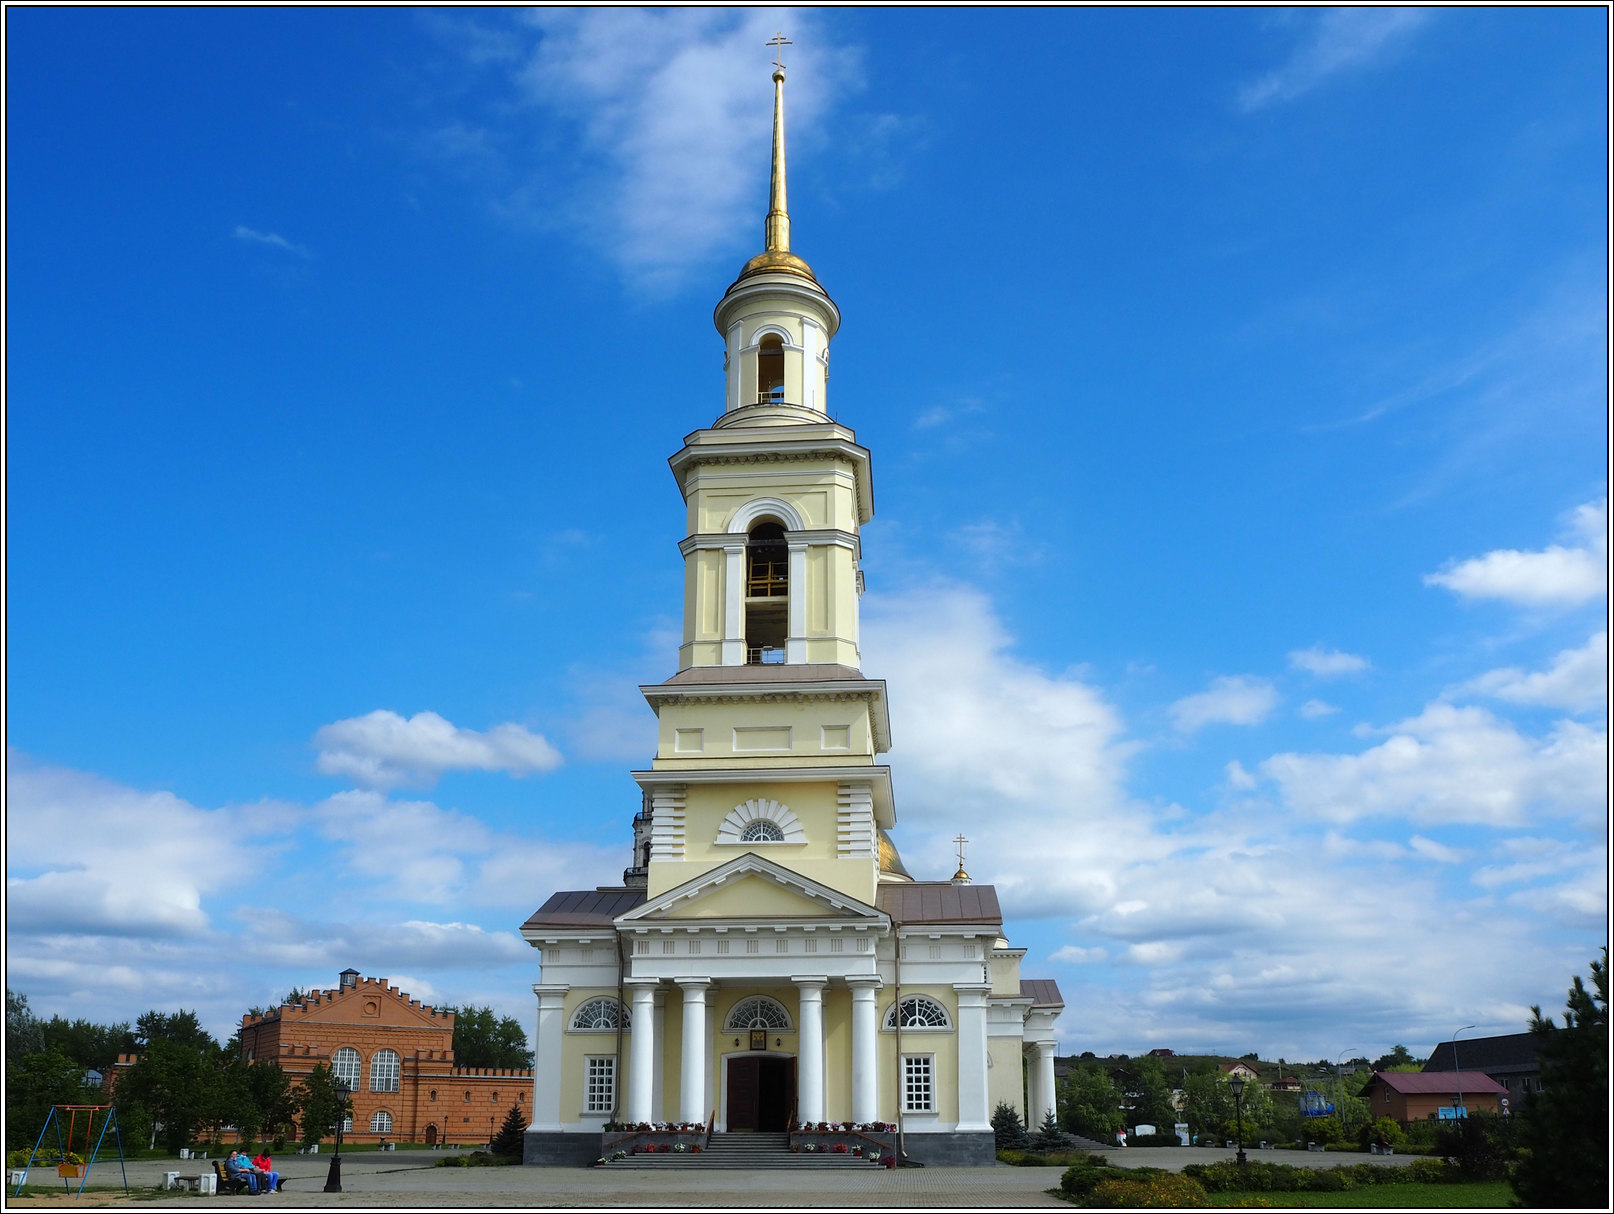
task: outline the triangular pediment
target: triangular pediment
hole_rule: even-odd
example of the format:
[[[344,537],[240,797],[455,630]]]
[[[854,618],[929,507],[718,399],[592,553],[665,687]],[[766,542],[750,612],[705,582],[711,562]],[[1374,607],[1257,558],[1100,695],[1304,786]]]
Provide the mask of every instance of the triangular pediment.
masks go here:
[[[649,900],[615,920],[619,926],[671,920],[771,920],[816,921],[835,920],[851,923],[888,923],[888,917],[876,907],[753,853],[747,853]]]

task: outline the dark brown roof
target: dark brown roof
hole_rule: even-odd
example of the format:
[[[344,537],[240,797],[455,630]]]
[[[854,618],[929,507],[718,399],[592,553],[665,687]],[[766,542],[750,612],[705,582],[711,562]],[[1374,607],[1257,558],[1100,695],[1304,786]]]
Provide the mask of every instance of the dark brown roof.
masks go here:
[[[1064,1003],[1055,980],[1049,979],[1022,979],[1020,992],[1022,997],[1031,997],[1034,1007],[1052,1006],[1063,1007]]]
[[[950,882],[883,883],[877,889],[877,906],[901,924],[936,923],[1002,924],[1002,916],[994,886],[988,885],[955,885]]]
[[[846,681],[880,682],[866,679],[859,670],[845,665],[824,663],[800,664],[721,666],[694,666],[684,669],[665,681],[662,686],[714,684]]]
[[[524,923],[523,928],[554,927],[608,927],[615,918],[644,902],[646,890],[603,886],[593,891],[558,891]]]
[[[1479,1070],[1494,1076],[1500,1074],[1537,1074],[1540,1068],[1537,1052],[1538,1042],[1534,1035],[1527,1033],[1461,1039],[1457,1044],[1456,1061],[1466,1069]],[[1453,1070],[1453,1042],[1438,1043],[1423,1068],[1425,1073]]]
[[[1375,1072],[1370,1082],[1382,1082],[1393,1090],[1403,1094],[1425,1094],[1454,1095],[1459,1091],[1477,1094],[1504,1094],[1507,1090],[1483,1072],[1465,1071],[1459,1072]]]

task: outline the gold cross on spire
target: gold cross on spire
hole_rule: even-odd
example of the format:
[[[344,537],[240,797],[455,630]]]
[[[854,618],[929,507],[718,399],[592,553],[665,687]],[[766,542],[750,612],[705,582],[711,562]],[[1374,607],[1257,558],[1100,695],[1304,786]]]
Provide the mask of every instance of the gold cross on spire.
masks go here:
[[[775,51],[774,67],[782,72],[785,66],[781,61],[781,53],[784,46],[794,45],[791,41],[785,38],[782,32],[778,32],[764,45],[774,47]]]
[[[954,878],[955,881],[963,880],[968,881],[968,875],[965,869],[965,845],[970,841],[961,833],[954,838],[959,865]]]

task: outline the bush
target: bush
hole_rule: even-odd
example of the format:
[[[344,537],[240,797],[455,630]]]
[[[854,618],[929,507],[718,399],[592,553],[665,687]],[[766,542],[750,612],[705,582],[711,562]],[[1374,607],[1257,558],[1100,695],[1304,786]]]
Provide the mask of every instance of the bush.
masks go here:
[[[1408,1142],[1407,1136],[1397,1121],[1389,1117],[1381,1117],[1374,1121],[1364,1124],[1358,1131],[1356,1137],[1358,1144],[1364,1148],[1375,1143],[1386,1145],[1392,1148],[1400,1148]]]
[[[1420,1158],[1397,1170],[1411,1182],[1430,1184],[1441,1183],[1459,1183],[1462,1179],[1461,1169],[1438,1158]]]
[[[1446,1161],[1457,1165],[1466,1181],[1486,1182],[1504,1179],[1508,1174],[1510,1161],[1515,1157],[1514,1141],[1516,1136],[1516,1128],[1511,1119],[1485,1114],[1472,1114],[1447,1125],[1437,1137],[1437,1148]]]
[[[1061,1191],[1070,1196],[1081,1199],[1088,1197],[1100,1182],[1113,1176],[1114,1172],[1105,1160],[1097,1156],[1089,1156],[1084,1160],[1069,1167],[1062,1176],[1060,1184]]]
[[[1208,1204],[1205,1188],[1186,1176],[1162,1172],[1156,1175],[1139,1175],[1145,1171],[1153,1173],[1154,1169],[1130,1170],[1125,1176],[1116,1176],[1113,1172],[1098,1183],[1082,1204],[1090,1208],[1136,1209],[1141,1208],[1199,1208]]]
[[[1399,1183],[1407,1178],[1406,1173],[1411,1169],[1388,1168],[1367,1164],[1338,1165],[1328,1169],[1316,1169],[1254,1160],[1242,1166],[1229,1160],[1212,1164],[1191,1164],[1184,1167],[1183,1174],[1193,1179],[1209,1192],[1339,1192],[1381,1184]]]
[[[1053,1110],[1048,1110],[1031,1141],[1032,1149],[1042,1152],[1058,1151],[1067,1146],[1065,1135],[1059,1130]]]

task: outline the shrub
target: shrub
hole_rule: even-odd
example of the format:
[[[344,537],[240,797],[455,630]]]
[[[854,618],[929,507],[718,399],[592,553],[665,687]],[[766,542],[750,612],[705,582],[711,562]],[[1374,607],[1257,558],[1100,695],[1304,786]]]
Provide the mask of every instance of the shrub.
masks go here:
[[[1059,1130],[1053,1110],[1045,1112],[1043,1120],[1031,1142],[1033,1149],[1043,1152],[1058,1151],[1067,1145],[1065,1135]]]
[[[1114,1170],[1100,1157],[1090,1156],[1085,1160],[1073,1165],[1063,1173],[1060,1185],[1062,1191],[1067,1195],[1081,1199],[1088,1197],[1100,1182],[1114,1175]]]
[[[1137,1169],[1121,1177],[1112,1173],[1097,1184],[1082,1204],[1087,1207],[1128,1209],[1147,1208],[1200,1208],[1207,1204],[1206,1190],[1190,1177],[1169,1173],[1138,1175],[1144,1171],[1154,1173],[1154,1169]]]
[[[1356,1137],[1358,1144],[1365,1148],[1372,1144],[1377,1143],[1396,1148],[1404,1146],[1407,1142],[1407,1136],[1397,1121],[1387,1116],[1365,1124],[1358,1130]]]
[[[1017,1108],[1005,1102],[999,1102],[991,1118],[995,1141],[995,1145],[998,1150],[1025,1150],[1029,1145],[1029,1139]]]
[[[1456,1183],[1462,1180],[1461,1169],[1439,1158],[1420,1158],[1397,1170],[1410,1182],[1430,1184],[1437,1183]]]

